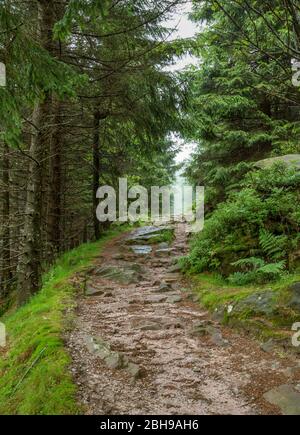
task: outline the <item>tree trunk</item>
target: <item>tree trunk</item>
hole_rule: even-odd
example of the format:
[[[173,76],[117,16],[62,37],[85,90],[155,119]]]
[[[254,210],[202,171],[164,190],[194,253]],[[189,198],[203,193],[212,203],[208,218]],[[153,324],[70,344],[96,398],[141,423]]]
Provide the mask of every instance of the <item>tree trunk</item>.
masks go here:
[[[10,236],[10,169],[9,152],[9,148],[5,142],[3,146],[2,168],[3,174],[2,178],[3,186],[3,198],[2,215],[3,221],[2,244],[2,273],[0,289],[0,297],[5,298],[9,293],[11,285],[12,273],[11,269]]]
[[[26,196],[25,215],[21,246],[21,251],[18,266],[18,303],[22,305],[36,292],[40,289],[41,279],[41,258],[43,246],[42,241],[42,219],[41,212],[43,200],[43,176],[45,172],[45,156],[50,137],[49,130],[49,122],[51,118],[51,113],[52,97],[46,90],[43,102],[37,102],[35,106],[32,119],[33,129],[30,150],[31,161],[30,159]],[[45,0],[38,0],[38,6],[39,36],[43,47],[51,53],[53,51],[52,32],[55,20],[52,2]]]
[[[62,180],[61,165],[62,142],[60,126],[61,118],[61,103],[56,100],[53,105],[55,115],[54,118],[54,132],[51,139],[50,156],[50,175],[49,198],[49,206],[48,219],[47,219],[51,259],[54,259],[57,254],[61,251],[61,196],[61,184]]]
[[[100,181],[100,133],[99,129],[100,125],[100,114],[98,110],[95,110],[94,115],[94,119],[93,150],[93,212],[94,230],[95,240],[99,240],[101,232],[100,229],[100,223],[96,216],[96,212],[98,205],[98,200],[96,196]]]

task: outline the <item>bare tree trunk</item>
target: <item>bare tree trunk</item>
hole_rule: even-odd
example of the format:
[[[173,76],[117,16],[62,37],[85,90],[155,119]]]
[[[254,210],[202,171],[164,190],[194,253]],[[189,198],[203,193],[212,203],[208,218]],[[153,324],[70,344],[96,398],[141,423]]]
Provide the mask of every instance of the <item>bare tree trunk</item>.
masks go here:
[[[3,174],[2,178],[3,186],[3,198],[2,215],[3,221],[2,244],[2,273],[0,289],[0,297],[5,298],[9,293],[11,285],[12,274],[11,267],[10,237],[10,171],[9,148],[5,142],[3,146],[2,167]]]
[[[100,229],[100,223],[96,216],[96,212],[98,205],[98,200],[96,196],[100,181],[100,133],[99,129],[100,125],[100,114],[98,110],[95,110],[94,115],[94,119],[93,150],[93,214],[94,230],[95,240],[99,240],[101,232]]]
[[[54,132],[51,139],[50,156],[50,175],[49,198],[49,212],[47,222],[51,254],[52,260],[61,250],[61,241],[62,237],[61,232],[61,213],[62,203],[61,199],[62,191],[61,193],[62,175],[61,161],[62,143],[61,132],[59,127],[61,122],[61,103],[56,100],[53,104],[55,116],[54,117]]]

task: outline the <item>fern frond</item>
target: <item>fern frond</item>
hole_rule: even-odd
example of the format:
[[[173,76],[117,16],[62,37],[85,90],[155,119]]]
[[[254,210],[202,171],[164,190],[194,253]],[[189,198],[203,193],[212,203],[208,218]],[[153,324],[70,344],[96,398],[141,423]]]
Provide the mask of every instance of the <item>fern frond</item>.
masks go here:
[[[286,262],[284,259],[283,261],[279,261],[281,262],[267,264],[257,270],[257,273],[261,273],[269,275],[277,275],[281,274],[286,267]]]
[[[276,236],[268,231],[264,229],[260,230],[259,238],[259,242],[262,249],[265,255],[272,259],[276,259],[285,256],[286,253],[284,247],[286,241],[286,237],[284,236]]]
[[[242,259],[235,262],[231,264],[233,266],[240,267],[243,269],[247,268],[251,268],[253,270],[257,270],[265,265],[265,263],[263,259],[255,257],[250,257],[248,258]]]

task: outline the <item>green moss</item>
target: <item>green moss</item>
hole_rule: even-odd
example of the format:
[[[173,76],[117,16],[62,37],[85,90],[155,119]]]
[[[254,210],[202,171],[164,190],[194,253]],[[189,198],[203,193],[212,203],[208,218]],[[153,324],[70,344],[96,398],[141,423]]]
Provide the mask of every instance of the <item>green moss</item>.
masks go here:
[[[172,243],[174,239],[174,231],[172,230],[164,230],[157,234],[154,234],[150,237],[146,239],[145,240],[141,238],[142,243],[145,244],[151,245],[153,244],[164,243],[162,242]],[[137,242],[138,241],[134,240],[130,242],[133,244],[136,244]]]
[[[192,277],[194,284],[195,291],[198,293],[202,304],[208,309],[213,310],[219,306],[224,305],[228,303],[236,302],[241,299],[258,290],[257,288],[253,287],[232,287],[224,280],[220,276],[206,273],[198,275]]]
[[[207,273],[205,274],[199,274],[191,277],[193,281],[195,293],[199,296],[199,300],[208,310],[213,311],[225,308],[223,322],[235,327],[251,330],[257,334],[260,338],[268,338],[272,337],[277,338],[287,337],[290,332],[291,325],[295,322],[299,320],[299,314],[286,305],[291,296],[287,288],[294,282],[300,280],[300,274],[288,275],[283,279],[271,285],[257,286],[232,287],[220,276]],[[242,311],[234,315],[228,315],[226,309],[229,305],[233,305],[254,293],[270,290],[271,287],[274,292],[274,298],[276,302],[276,311],[271,315],[259,315],[249,308]]]
[[[69,282],[69,278],[74,274],[90,264],[99,254],[107,241],[127,228],[122,228],[108,233],[99,242],[84,245],[62,256],[57,263],[44,278],[42,290],[23,307],[7,314],[0,320],[6,325],[8,340],[7,348],[0,356],[0,414],[63,415],[81,413],[76,400],[76,388],[72,380],[69,370],[70,358],[64,347],[63,336],[65,329],[69,326],[72,319],[72,309],[75,303],[76,291]]]

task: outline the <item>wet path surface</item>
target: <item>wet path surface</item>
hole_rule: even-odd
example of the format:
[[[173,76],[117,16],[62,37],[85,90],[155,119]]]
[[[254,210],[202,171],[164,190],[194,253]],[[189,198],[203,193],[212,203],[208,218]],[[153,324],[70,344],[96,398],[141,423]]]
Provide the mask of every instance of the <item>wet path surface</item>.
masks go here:
[[[165,243],[148,244],[150,235],[162,234],[153,228],[117,238],[109,244],[87,277],[86,295],[79,300],[76,327],[68,338],[68,346],[73,359],[72,372],[79,389],[79,400],[84,406],[87,414],[158,414],[179,415],[280,413],[263,399],[263,394],[275,387],[286,383],[287,379],[285,362],[261,351],[258,343],[247,337],[242,336],[211,321],[208,315],[194,300],[193,295],[174,264],[176,258],[184,255],[186,248],[186,234],[184,225],[178,225],[175,230],[176,240],[169,246]]]

